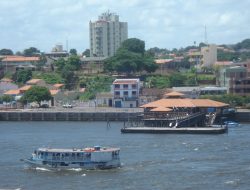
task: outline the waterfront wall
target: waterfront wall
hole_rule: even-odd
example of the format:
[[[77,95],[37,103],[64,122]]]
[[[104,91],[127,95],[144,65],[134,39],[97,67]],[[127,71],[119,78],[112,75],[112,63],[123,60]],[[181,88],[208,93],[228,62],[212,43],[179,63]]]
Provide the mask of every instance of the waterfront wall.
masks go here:
[[[235,120],[239,122],[241,122],[250,123],[250,110],[246,111],[237,111],[235,114]]]
[[[94,111],[90,109],[88,113],[87,110],[83,111],[47,111],[35,111],[37,110],[27,111],[24,110],[20,111],[0,111],[0,121],[121,121],[136,120],[139,118],[136,116],[143,114],[143,109],[133,109],[132,111],[126,110],[98,110]],[[234,116],[227,118],[227,120],[234,120],[239,122],[243,122],[250,123],[250,110],[244,111],[237,111]]]
[[[136,116],[142,113],[138,112],[131,113],[127,112],[104,112],[106,113],[98,112],[19,112],[8,111],[4,112],[0,112],[0,121],[127,121],[128,119],[133,120],[134,120],[138,117]]]

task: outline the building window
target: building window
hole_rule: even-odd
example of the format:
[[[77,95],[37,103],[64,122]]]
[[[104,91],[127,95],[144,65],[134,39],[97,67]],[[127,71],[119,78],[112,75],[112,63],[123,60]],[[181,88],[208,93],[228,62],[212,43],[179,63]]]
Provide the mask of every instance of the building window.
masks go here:
[[[136,89],[137,85],[136,84],[132,84],[132,88],[135,89]]]
[[[125,89],[129,88],[128,87],[128,84],[124,84],[123,87]]]
[[[119,84],[115,84],[115,88],[118,89],[120,88],[120,85]]]
[[[137,94],[137,92],[136,91],[132,91],[132,96],[136,96]]]
[[[120,96],[120,91],[115,91],[115,95],[118,96]]]
[[[124,96],[128,96],[128,91],[124,91],[123,95],[124,93]]]

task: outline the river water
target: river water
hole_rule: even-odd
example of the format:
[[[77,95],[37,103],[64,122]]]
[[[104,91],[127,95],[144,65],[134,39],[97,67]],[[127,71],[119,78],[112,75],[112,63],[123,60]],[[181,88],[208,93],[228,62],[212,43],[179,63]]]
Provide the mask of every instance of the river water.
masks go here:
[[[226,190],[236,190],[234,189],[246,190],[250,190],[250,125],[242,125],[237,128],[230,128],[228,134],[218,135],[186,135],[164,134],[123,134],[119,133],[124,123],[114,122],[108,128],[105,122],[0,122],[0,145],[1,149],[0,158],[0,189],[45,190],[55,189],[66,190],[90,189],[93,190],[105,189],[124,190],[128,189],[157,190],[175,189],[196,190],[209,190],[213,189]],[[74,170],[64,171],[47,171],[42,168],[33,169],[28,169],[19,159],[29,157],[34,149],[38,147],[52,147],[59,148],[88,147],[95,145],[121,147],[121,159],[123,167],[118,169],[95,171]]]

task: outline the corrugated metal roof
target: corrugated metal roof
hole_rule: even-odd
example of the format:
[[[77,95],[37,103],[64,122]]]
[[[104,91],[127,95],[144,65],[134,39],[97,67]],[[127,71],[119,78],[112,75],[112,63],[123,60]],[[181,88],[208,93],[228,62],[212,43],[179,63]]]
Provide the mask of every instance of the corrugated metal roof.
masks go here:
[[[135,84],[139,82],[139,79],[117,79],[112,83],[115,84]]]

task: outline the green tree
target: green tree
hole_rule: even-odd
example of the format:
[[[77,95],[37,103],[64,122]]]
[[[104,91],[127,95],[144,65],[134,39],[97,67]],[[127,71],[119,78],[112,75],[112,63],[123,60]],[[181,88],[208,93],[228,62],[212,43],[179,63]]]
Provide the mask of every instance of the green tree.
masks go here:
[[[12,80],[18,83],[22,83],[23,84],[25,83],[32,78],[32,71],[30,70],[18,70],[17,72],[12,75]]]
[[[0,55],[13,55],[13,51],[10,49],[1,49],[0,51]]]
[[[135,53],[139,53],[144,54],[145,50],[145,42],[139,39],[135,38],[131,38],[126,40],[122,43],[121,47],[122,49],[126,49],[127,50]]]
[[[90,57],[90,49],[86,49],[82,54],[83,56]]]
[[[39,104],[39,106],[41,105],[41,101],[48,101],[52,99],[52,97],[50,93],[49,89],[48,89],[45,87],[38,86],[34,86],[32,87],[24,93],[24,94],[20,100],[23,104],[30,102],[35,102]]]
[[[156,70],[157,66],[154,62],[153,58],[149,53],[145,54],[144,55],[145,50],[145,46],[144,42],[138,39],[133,38],[127,40],[122,43],[121,48],[119,48],[115,55],[115,56],[109,58],[105,61],[104,66],[104,71],[108,72],[112,72],[115,71],[119,73],[125,73],[129,74],[137,72],[140,72],[144,70],[148,72],[153,72]]]
[[[53,62],[55,63],[53,63],[57,68],[59,71],[62,71],[66,64],[66,60],[65,62],[64,58],[60,58],[57,60]]]
[[[79,70],[81,66],[81,62],[79,57],[75,55],[71,55],[73,56],[70,56],[66,62],[66,65],[70,65],[71,67],[70,71],[71,70],[75,70],[73,71]]]
[[[40,49],[39,51],[38,49],[34,47],[30,47],[30,48],[24,50],[23,55],[26,56],[34,56],[36,54],[40,53]]]
[[[170,83],[171,87],[176,86],[174,87],[183,86],[185,84],[186,78],[185,76],[180,73],[176,73],[178,72],[171,74],[169,79],[170,81]]]
[[[65,68],[64,68],[61,74],[61,75],[64,80],[65,88],[69,90],[71,90],[75,88],[77,84],[78,78],[75,74],[74,71],[69,70]]]
[[[9,102],[14,101],[14,98],[12,96],[8,95],[4,95],[2,96],[1,97],[1,101],[5,102]]]
[[[237,43],[234,47],[235,50],[246,49],[250,49],[250,39],[246,39],[241,42]]]
[[[75,49],[70,49],[69,53],[72,55],[77,55],[77,50]]]

